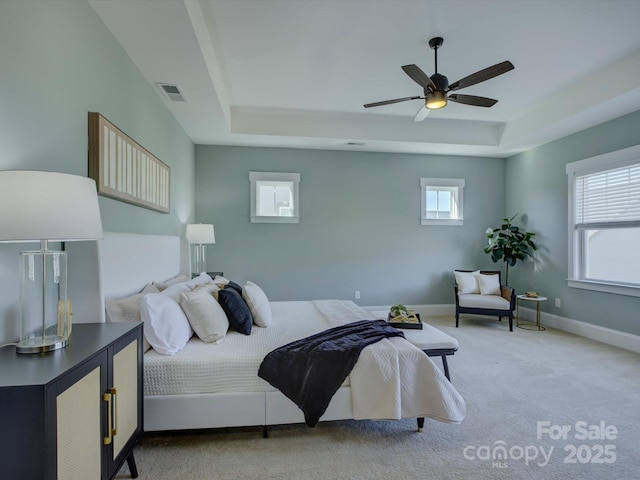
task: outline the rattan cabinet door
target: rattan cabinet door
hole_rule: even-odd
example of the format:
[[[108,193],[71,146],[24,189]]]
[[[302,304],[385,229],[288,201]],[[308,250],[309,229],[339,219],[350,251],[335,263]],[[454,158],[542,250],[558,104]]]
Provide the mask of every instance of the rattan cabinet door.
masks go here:
[[[57,478],[68,480],[88,480],[101,478],[101,455],[102,451],[101,432],[101,404],[99,400],[101,395],[101,366],[98,366],[56,397],[57,449]]]

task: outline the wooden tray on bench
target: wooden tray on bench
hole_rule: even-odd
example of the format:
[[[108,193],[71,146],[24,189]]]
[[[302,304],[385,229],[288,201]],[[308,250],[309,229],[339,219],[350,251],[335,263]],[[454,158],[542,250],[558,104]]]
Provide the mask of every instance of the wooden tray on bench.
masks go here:
[[[420,318],[420,315],[416,313],[411,314],[407,317],[401,316],[391,318],[390,312],[387,320],[390,326],[401,329],[423,329],[423,325]]]

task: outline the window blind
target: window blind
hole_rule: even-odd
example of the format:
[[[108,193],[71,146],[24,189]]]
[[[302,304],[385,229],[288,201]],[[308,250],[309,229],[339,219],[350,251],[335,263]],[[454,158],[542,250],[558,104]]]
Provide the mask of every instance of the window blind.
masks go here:
[[[593,228],[618,226],[640,226],[640,162],[628,166],[582,175],[576,175],[574,188],[575,200],[575,228]]]

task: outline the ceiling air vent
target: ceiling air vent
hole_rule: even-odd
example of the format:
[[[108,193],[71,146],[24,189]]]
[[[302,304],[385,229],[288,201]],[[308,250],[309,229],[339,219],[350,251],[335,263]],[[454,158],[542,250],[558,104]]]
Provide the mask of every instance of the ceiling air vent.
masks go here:
[[[157,83],[156,85],[160,88],[167,98],[171,101],[182,102],[186,102],[182,94],[176,85],[163,83]]]

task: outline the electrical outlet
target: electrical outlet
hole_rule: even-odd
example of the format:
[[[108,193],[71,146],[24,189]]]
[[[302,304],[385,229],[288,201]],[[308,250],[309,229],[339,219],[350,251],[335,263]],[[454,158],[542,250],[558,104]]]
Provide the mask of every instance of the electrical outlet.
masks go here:
[[[360,291],[355,291],[355,299],[360,299]]]
[[[561,308],[561,299],[559,298],[555,298],[555,307],[560,308]]]

